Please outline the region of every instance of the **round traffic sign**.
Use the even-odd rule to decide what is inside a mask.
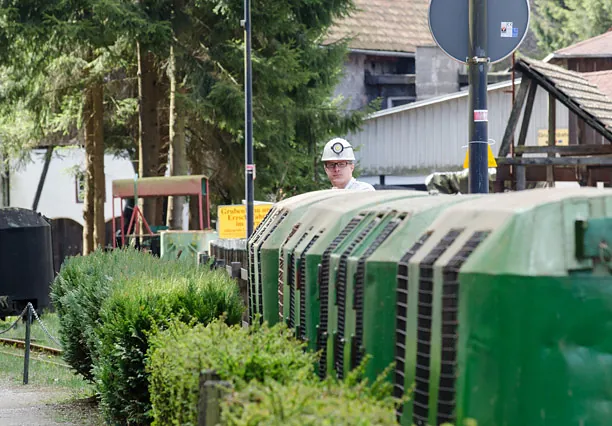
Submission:
[[[526,36],[530,17],[530,9],[528,0],[487,0],[487,55],[492,63],[499,62],[511,54],[522,42]],[[460,62],[466,64],[469,53],[469,0],[431,0],[429,7],[429,23],[431,32],[436,43],[445,53]]]

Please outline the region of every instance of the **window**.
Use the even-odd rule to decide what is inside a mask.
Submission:
[[[76,203],[80,204],[84,203],[85,191],[85,173],[81,171],[78,171],[75,177],[75,189]]]
[[[391,97],[387,98],[387,108],[397,107],[398,106],[407,104],[416,101],[415,97],[411,96],[394,96],[396,97]]]

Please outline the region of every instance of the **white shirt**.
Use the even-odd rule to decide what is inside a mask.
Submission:
[[[364,182],[358,181],[354,178],[351,178],[351,179],[345,187],[344,189],[360,190],[371,191],[375,191],[375,189],[371,184]],[[334,187],[334,189],[338,189],[336,188]]]

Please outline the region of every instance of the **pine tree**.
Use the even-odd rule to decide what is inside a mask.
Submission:
[[[603,33],[612,28],[612,1],[608,0],[535,0],[535,9],[532,19],[532,25],[541,49],[549,53]]]

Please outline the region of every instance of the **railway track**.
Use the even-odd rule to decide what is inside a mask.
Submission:
[[[31,343],[30,348],[34,351],[47,353],[58,356],[61,356],[63,352],[61,349],[54,348],[42,345],[34,344],[36,343]],[[25,348],[25,341],[21,339],[0,338],[0,344],[7,346],[15,346],[19,348]]]

